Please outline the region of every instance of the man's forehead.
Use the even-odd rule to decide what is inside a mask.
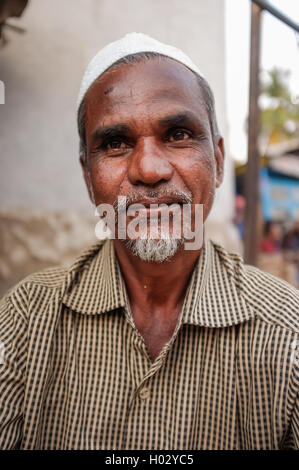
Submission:
[[[120,64],[111,68],[95,81],[86,94],[86,105],[89,109],[97,106],[110,107],[116,105],[121,105],[122,103],[139,105],[146,100],[150,102],[160,101],[165,102],[168,100],[175,101],[182,104],[186,101],[186,105],[196,101],[201,105],[204,101],[199,83],[195,74],[183,65],[169,58],[153,58],[127,64]]]

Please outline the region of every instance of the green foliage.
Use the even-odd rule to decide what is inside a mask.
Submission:
[[[274,68],[267,72],[269,78],[263,81],[260,94],[261,100],[261,130],[263,135],[269,138],[269,143],[273,143],[292,138],[299,137],[299,104],[297,100],[292,99],[292,95],[288,84],[288,80],[290,72],[278,68]]]

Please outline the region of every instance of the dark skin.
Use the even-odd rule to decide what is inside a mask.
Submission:
[[[146,198],[150,191],[156,191],[158,196],[148,200],[153,203],[165,202],[159,196],[159,190],[181,190],[193,197],[193,204],[204,204],[204,221],[212,208],[215,190],[222,183],[224,152],[223,139],[219,136],[213,138],[201,90],[194,74],[181,64],[171,59],[159,60],[154,59],[132,64],[125,64],[107,71],[91,86],[86,95],[86,138],[89,175],[83,159],[81,160],[84,176],[89,192],[92,185],[96,205],[103,203],[113,204],[119,195],[129,196],[133,193],[140,193],[140,200]],[[185,250],[182,246],[171,259],[162,263],[146,262],[133,255],[121,240],[115,239],[113,243],[126,284],[133,317],[136,327],[144,339],[151,360],[155,359],[165,344],[171,339],[181,311],[189,280],[201,250]],[[183,202],[174,197],[170,202]]]

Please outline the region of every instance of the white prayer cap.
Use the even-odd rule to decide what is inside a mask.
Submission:
[[[144,34],[134,32],[125,35],[124,37],[107,45],[97,53],[88,65],[82,80],[77,101],[77,105],[78,109],[87,91],[97,78],[101,75],[111,66],[117,61],[129,55],[144,52],[155,52],[171,58],[181,63],[202,77],[203,75],[198,68],[187,55],[180,50],[174,47],[158,41]]]

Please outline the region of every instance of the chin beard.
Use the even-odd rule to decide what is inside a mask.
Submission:
[[[129,240],[125,240],[125,244],[131,251],[135,256],[139,257],[143,261],[159,263],[169,260],[175,255],[178,250],[184,243],[184,239],[164,238],[159,239],[145,238],[141,238],[139,239]]]

